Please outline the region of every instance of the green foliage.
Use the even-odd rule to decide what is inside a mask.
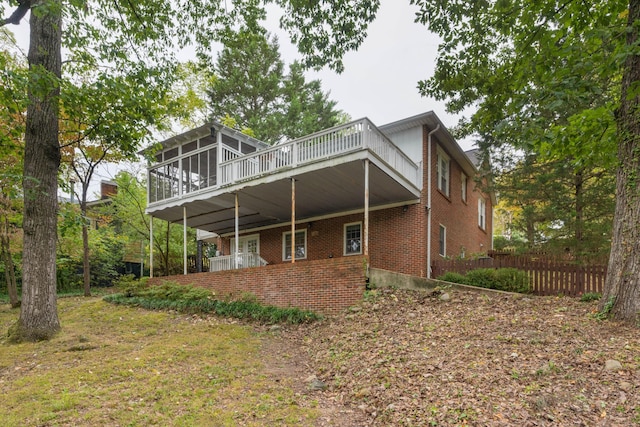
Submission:
[[[582,295],[581,294],[580,300],[581,302],[585,302],[598,301],[602,297],[602,293],[593,292],[589,292]]]
[[[498,269],[486,268],[469,271],[466,275],[453,272],[448,272],[437,278],[440,280],[474,286],[510,292],[525,293],[530,293],[531,291],[529,275],[525,272],[514,268],[502,268]]]
[[[509,197],[522,209],[517,228],[524,233],[530,245],[551,240],[574,249],[576,253],[607,248],[612,223],[617,133],[614,113],[620,104],[620,88],[625,60],[633,50],[626,46],[629,0],[605,0],[594,7],[592,2],[558,2],[554,0],[515,2],[511,1],[411,0],[420,8],[416,18],[441,37],[434,75],[419,84],[421,92],[446,101],[449,111],[459,113],[472,110],[471,116],[461,122],[458,131],[464,135],[477,134],[479,147],[491,160],[497,176],[505,170],[511,175],[499,190],[501,197]],[[528,165],[517,164],[528,160],[529,155],[534,160]]]
[[[284,63],[280,56],[277,38],[266,33],[264,29],[254,25],[228,34],[224,40],[224,47],[219,54],[212,73],[216,77],[207,79],[210,84],[207,88],[210,100],[213,118],[265,142],[274,143],[285,138],[292,139],[334,126],[343,119],[341,111],[335,109],[336,102],[328,100],[328,95],[322,92],[320,80],[306,81],[303,67],[296,61],[290,67],[289,74],[284,75]]]
[[[147,277],[136,279],[131,273],[126,275],[121,275],[115,283],[115,286],[118,291],[128,297],[138,295],[149,287]]]
[[[112,198],[112,203],[104,209],[103,214],[111,217],[112,222],[116,223],[119,230],[119,238],[126,243],[136,242],[136,244],[145,246],[145,257],[147,257],[150,249],[148,245],[150,218],[144,211],[147,205],[146,184],[144,178],[139,178],[135,172],[119,171],[114,180],[118,186],[118,192]],[[153,247],[154,253],[154,270],[166,276],[173,274],[182,274],[182,268],[183,232],[182,227],[156,218],[153,223],[154,235]],[[196,249],[195,229],[188,228],[188,253],[195,253]]]
[[[600,311],[594,314],[593,317],[598,320],[605,320],[609,318],[611,314],[611,312],[614,306],[616,298],[615,296],[610,296]]]
[[[293,308],[282,308],[271,306],[265,306],[258,303],[254,295],[244,295],[241,299],[234,301],[223,301],[215,298],[214,294],[207,289],[186,285],[181,285],[174,282],[166,281],[156,286],[149,286],[146,282],[135,285],[125,278],[123,293],[109,295],[104,298],[109,303],[138,306],[149,309],[160,310],[173,310],[190,313],[212,313],[221,316],[253,320],[268,323],[302,323],[320,319],[320,316],[312,312]]]
[[[503,217],[508,216],[506,225],[513,236],[524,236],[528,248],[541,248],[548,252],[564,252],[568,250],[576,256],[596,256],[607,254],[611,246],[610,239],[612,227],[615,199],[615,174],[613,170],[598,166],[577,168],[564,159],[555,161],[543,160],[538,155],[527,155],[513,167],[496,178],[494,188],[500,195]],[[493,246],[498,250],[502,242],[498,239],[497,244]],[[508,244],[516,249],[519,245]]]
[[[454,272],[447,272],[436,279],[444,281],[461,284],[467,284],[467,280],[465,276],[462,274]]]
[[[64,292],[75,291],[82,289],[83,283],[82,268],[82,264],[81,260],[62,256],[57,256],[56,265],[57,292]]]

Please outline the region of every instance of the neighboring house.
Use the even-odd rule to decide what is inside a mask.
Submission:
[[[89,201],[87,203],[87,216],[90,223],[90,228],[95,229],[107,226],[116,227],[117,232],[121,232],[119,226],[111,222],[111,218],[104,217],[104,208],[112,204],[112,197],[116,195],[118,191],[118,185],[115,181],[102,180],[100,184],[100,199]],[[125,245],[123,257],[123,265],[119,272],[123,274],[131,274],[138,278],[142,276],[142,270],[144,267],[144,249],[145,242],[141,239],[130,241]]]
[[[369,267],[429,278],[431,261],[443,257],[463,257],[491,250],[494,196],[480,191],[475,184],[478,172],[475,153],[465,154],[434,113],[429,112],[378,127],[365,118],[272,147],[218,123],[208,124],[164,141],[148,171],[148,215],[217,234],[221,256],[210,258],[212,271],[286,263],[303,262],[359,255],[368,257]],[[296,231],[292,236],[292,217]]]

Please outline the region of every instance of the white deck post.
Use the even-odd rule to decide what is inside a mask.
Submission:
[[[291,200],[291,263],[295,263],[295,228],[296,230],[295,223],[295,179],[291,177],[291,191],[292,195]]]
[[[183,206],[183,275],[187,275],[188,270],[187,261],[187,211],[186,206]]]
[[[235,242],[236,248],[235,246],[234,260],[233,264],[235,269],[239,268],[238,267],[239,245],[239,197],[237,191],[235,194]]]
[[[364,204],[364,255],[368,257],[369,251],[369,159],[364,159],[365,179]]]
[[[222,180],[220,164],[223,160],[222,158],[223,154],[222,145],[222,135],[220,131],[216,129],[216,142],[217,146],[216,149],[217,153],[216,154],[216,166],[215,164],[216,172],[216,182],[215,186],[217,187],[221,184]],[[212,126],[212,130],[216,128]],[[211,167],[211,165],[208,166]]]
[[[149,225],[150,233],[150,278],[153,278],[153,252],[154,248],[153,231],[153,216],[150,216],[150,227]]]

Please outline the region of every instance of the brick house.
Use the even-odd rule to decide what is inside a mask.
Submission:
[[[365,118],[271,147],[217,123],[209,124],[164,141],[148,171],[148,212],[151,216],[216,234],[220,255],[209,259],[211,272],[175,278],[221,291],[222,283],[236,287],[221,292],[230,293],[246,290],[275,305],[295,305],[327,312],[362,295],[367,267],[429,278],[432,260],[442,257],[462,257],[489,251],[492,243],[492,210],[496,198],[480,191],[476,185],[478,171],[475,152],[465,153],[432,111],[378,127]],[[347,288],[360,281],[354,289],[345,293],[335,289],[342,280]],[[297,286],[301,288],[291,298],[279,298]],[[329,294],[331,301],[319,304]],[[309,290],[316,285],[320,286],[316,293]]]

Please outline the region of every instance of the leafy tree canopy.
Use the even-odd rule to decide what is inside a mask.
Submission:
[[[421,92],[447,101],[449,111],[460,113],[471,107],[477,110],[461,127],[464,134],[476,132],[482,136],[481,144],[486,150],[493,148],[494,157],[499,157],[503,146],[508,145],[554,158],[570,158],[578,164],[613,165],[615,157],[615,126],[613,112],[619,98],[620,82],[624,57],[627,2],[619,0],[584,2],[484,0],[471,3],[460,0],[411,0],[421,8],[416,18],[442,37],[434,76],[420,83]]]
[[[328,94],[324,93],[318,80],[307,82],[304,76],[304,68],[298,61],[291,64],[288,75],[284,74],[285,65],[280,56],[278,40],[256,25],[249,25],[236,32],[229,33],[224,40],[224,47],[217,57],[213,72],[215,77],[209,79],[211,84],[208,90],[213,118],[230,123],[257,138],[266,142],[273,143],[285,138],[291,139],[333,126],[343,119],[342,113],[335,109],[336,102],[328,99]]]

